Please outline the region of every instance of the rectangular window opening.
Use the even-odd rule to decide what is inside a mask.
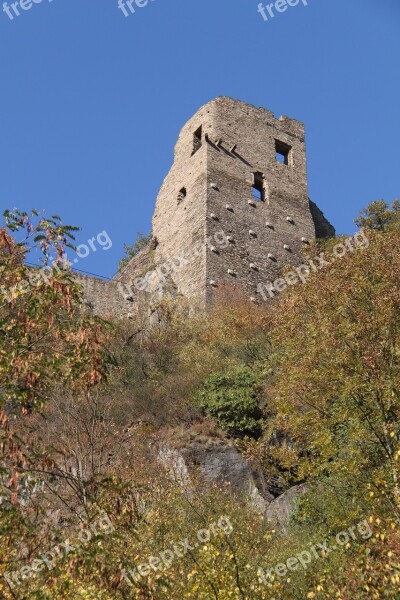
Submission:
[[[194,132],[193,139],[193,146],[192,155],[196,153],[202,145],[202,126],[201,126]]]
[[[265,199],[265,195],[264,182],[263,175],[260,173],[254,173],[253,175],[254,181],[252,187],[252,193],[253,199],[257,200],[258,201],[264,201]]]
[[[282,164],[289,166],[290,162],[291,150],[292,150],[291,146],[288,145],[278,140],[275,140],[276,160]]]

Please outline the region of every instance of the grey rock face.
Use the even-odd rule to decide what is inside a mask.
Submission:
[[[306,489],[306,485],[302,484],[291,488],[286,492],[272,501],[265,510],[265,518],[275,527],[285,533],[287,529],[291,515],[296,508],[299,496],[305,493]]]
[[[216,443],[211,439],[206,442],[194,442],[187,446],[178,450],[167,448],[162,448],[159,453],[158,458],[174,479],[183,485],[190,487],[190,477],[196,473],[207,484],[224,488],[241,498],[245,497],[253,508],[263,515],[269,503],[273,500],[273,496],[261,486],[249,463],[232,444]]]

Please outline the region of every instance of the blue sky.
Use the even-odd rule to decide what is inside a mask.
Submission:
[[[257,10],[258,0],[153,0],[126,18],[115,0],[43,0],[11,21],[5,12],[0,12],[1,87],[0,92],[0,208],[41,209],[61,215],[66,223],[82,226],[78,239],[82,243],[106,229],[114,245],[106,252],[100,249],[79,261],[78,268],[110,277],[115,271],[125,243],[133,241],[138,231],[149,232],[156,194],[172,162],[174,145],[181,126],[202,104],[219,95],[230,96],[300,120],[306,124],[310,197],[320,206],[340,234],[354,232],[353,219],[367,202],[382,198],[390,201],[399,195],[400,0],[308,0],[265,22]]]

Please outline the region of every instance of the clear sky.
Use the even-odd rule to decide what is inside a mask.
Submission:
[[[114,245],[106,252],[100,249],[79,261],[78,268],[110,277],[114,273],[125,242],[132,242],[138,231],[149,232],[156,194],[173,160],[173,148],[180,128],[201,105],[218,95],[230,96],[303,121],[306,125],[310,195],[341,234],[354,232],[353,220],[361,208],[373,200],[383,198],[390,201],[399,195],[400,91],[400,0],[307,0],[286,10],[265,21],[257,10],[258,0],[153,0],[126,18],[115,0],[38,0],[27,10],[20,9],[12,21],[5,12],[0,12],[1,87],[0,94],[0,208],[35,208],[60,214],[67,223],[81,226],[80,243],[106,230]],[[19,0],[28,7],[29,0]]]

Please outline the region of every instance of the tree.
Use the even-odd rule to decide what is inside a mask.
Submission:
[[[26,417],[36,411],[44,410],[51,395],[59,385],[82,401],[87,400],[93,387],[106,380],[113,361],[107,349],[107,326],[101,320],[87,316],[83,307],[81,286],[77,283],[64,263],[65,248],[72,246],[74,227],[63,225],[59,217],[40,218],[35,210],[30,215],[15,210],[4,212],[5,223],[0,236],[0,423],[0,495],[3,500],[18,505],[22,487],[36,484],[36,473],[50,469],[55,460],[46,449],[37,445]],[[31,253],[41,256],[41,268],[33,268],[26,263]]]
[[[393,201],[391,208],[384,200],[375,201],[369,204],[366,208],[362,210],[359,216],[355,219],[355,223],[360,227],[374,229],[380,231],[386,231],[395,229],[400,223],[400,200],[397,199]]]
[[[396,459],[400,443],[400,266],[399,262],[400,240],[397,232],[383,233],[369,229],[369,247],[332,264],[329,269],[315,274],[305,286],[296,286],[276,304],[273,314],[273,339],[277,358],[274,384],[269,391],[269,407],[275,415],[270,424],[270,432],[282,431],[287,442],[281,447],[270,447],[271,458],[296,474],[299,480],[320,478],[333,475],[358,482],[360,496],[367,494],[367,484],[381,488],[388,482],[387,500],[399,515],[400,509],[399,463]]]
[[[94,385],[106,377],[109,358],[104,341],[104,323],[97,319],[88,317],[83,310],[81,287],[64,264],[65,247],[72,247],[73,233],[77,228],[63,225],[59,217],[39,218],[35,210],[31,215],[14,210],[4,212],[5,223],[0,236],[0,274],[1,278],[0,299],[0,407],[19,407],[26,411],[40,406],[45,402],[47,389],[56,381],[87,392]],[[41,254],[41,268],[33,268],[26,263],[29,255]],[[20,242],[13,238],[12,232],[21,237]]]
[[[128,264],[128,262],[142,250],[149,245],[152,240],[152,232],[145,234],[138,232],[136,239],[133,244],[129,245],[124,245],[125,256],[120,260],[119,265],[119,269],[121,269]]]

